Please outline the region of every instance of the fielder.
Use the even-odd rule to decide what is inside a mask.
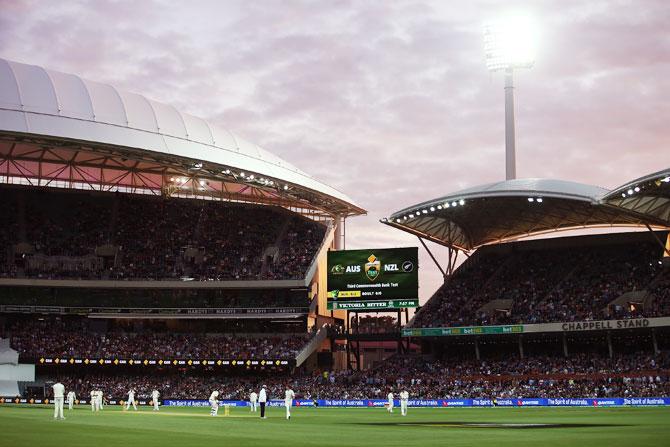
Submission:
[[[93,390],[92,389],[90,393],[90,397],[91,411],[93,412],[97,411],[97,399],[98,401],[97,395],[97,391]]]
[[[153,403],[153,411],[159,411],[159,401],[160,393],[157,391],[159,390],[154,389],[151,394]]]
[[[74,391],[71,391],[67,393],[67,397],[68,409],[71,410],[72,410],[76,399],[76,395]]]
[[[128,400],[126,403],[125,411],[129,410],[131,404],[132,404],[135,411],[137,411],[137,406],[135,400],[135,390],[131,388],[128,393]]]
[[[210,416],[217,416],[218,412],[219,405],[218,401],[219,391],[213,391],[209,398],[209,402],[211,406]]]
[[[52,386],[54,394],[54,420],[62,419],[60,420],[66,419],[63,415],[63,407],[64,401],[65,389],[63,383],[57,382]]]
[[[264,419],[266,419],[265,412],[267,400],[267,396],[266,387],[267,386],[263,385],[262,388],[259,393],[258,403],[259,403],[261,411],[261,413],[260,417]]]
[[[409,394],[406,390],[404,390],[400,392],[400,397],[401,415],[406,417],[407,413]]]
[[[104,394],[102,390],[98,390],[96,393],[96,406],[97,406],[96,410],[99,411],[103,410],[104,398]]]
[[[289,387],[288,386],[285,392],[285,397],[284,404],[286,408],[286,419],[289,420],[291,416],[290,411],[291,405],[292,407],[293,400],[295,397],[294,391]]]
[[[394,396],[392,392],[389,392],[388,396],[388,402],[387,409],[389,413],[393,413],[394,401]]]
[[[258,394],[255,392],[251,391],[250,396],[250,401],[249,399],[251,410],[249,411],[253,412],[257,412]]]

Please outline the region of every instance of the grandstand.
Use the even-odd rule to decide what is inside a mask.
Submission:
[[[136,387],[161,375],[180,374],[214,382],[228,376],[287,373],[307,362],[315,365],[328,325],[345,325],[346,313],[326,310],[325,252],[342,246],[345,218],[366,213],[351,199],[271,153],[225,129],[145,97],[73,75],[0,59],[0,207],[3,211],[0,232],[0,335],[14,365],[34,365],[34,377],[28,373],[13,379],[19,390],[0,394],[43,397],[58,376],[70,376],[81,385],[87,376],[105,376],[109,385],[133,376]],[[202,397],[184,390],[178,396]],[[79,395],[90,391],[78,384]]]
[[[445,281],[403,330],[403,336],[422,344],[423,353],[440,362],[475,362],[480,371],[469,369],[460,378],[482,392],[498,395],[544,395],[537,383],[548,385],[555,394],[596,393],[627,395],[644,392],[624,387],[641,382],[652,394],[667,395],[668,366],[662,366],[670,343],[670,304],[668,292],[670,273],[670,170],[664,170],[632,181],[612,190],[571,182],[541,179],[509,180],[468,189],[415,205],[392,214],[384,223],[417,236],[422,241],[432,241],[449,249],[446,269],[433,257],[445,277]],[[637,375],[618,367],[626,355],[633,368],[652,367]],[[592,233],[591,228],[635,228],[642,231]],[[582,235],[560,237],[560,231],[582,229]],[[496,375],[497,385],[490,387],[491,377],[478,377],[483,370]],[[524,377],[510,378],[508,374],[521,364]],[[598,357],[605,360],[599,365],[584,366]],[[466,260],[456,269],[458,256],[465,253]],[[625,385],[612,388],[613,380]]]

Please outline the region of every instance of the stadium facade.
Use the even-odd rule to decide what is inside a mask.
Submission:
[[[163,331],[188,332],[199,325],[199,332],[295,332],[307,335],[308,329],[346,320],[345,312],[326,310],[325,257],[327,250],[343,248],[345,219],[366,212],[344,194],[314,178],[279,157],[227,130],[138,94],[41,67],[0,59],[0,185],[4,230],[1,238],[0,313],[4,331],[40,319],[103,332],[115,325],[164,325]],[[98,355],[22,355],[43,368],[59,365],[200,365],[250,367],[294,367],[313,357],[324,337],[320,335],[291,356],[236,352],[225,358],[173,353],[123,357],[121,352]],[[59,231],[67,241],[57,241]]]

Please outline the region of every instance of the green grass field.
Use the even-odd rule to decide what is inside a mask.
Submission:
[[[0,446],[106,446],[125,445],[166,447],[208,445],[233,446],[371,446],[540,446],[670,446],[670,408],[536,408],[410,409],[408,417],[401,417],[399,411],[391,416],[382,408],[341,409],[325,408],[293,408],[291,421],[284,420],[284,409],[270,408],[266,421],[251,415],[247,409],[231,409],[230,416],[209,417],[209,408],[178,408],[164,407],[157,414],[144,407],[138,411],[122,412],[119,407],[107,407],[102,413],[92,414],[88,407],[82,406],[72,411],[65,410],[66,421],[53,421],[53,408],[44,406],[0,406]]]

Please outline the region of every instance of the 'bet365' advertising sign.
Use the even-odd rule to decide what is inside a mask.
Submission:
[[[418,248],[406,248],[335,251],[329,251],[327,259],[328,276],[327,280],[328,310],[361,310],[396,309],[418,306]]]

